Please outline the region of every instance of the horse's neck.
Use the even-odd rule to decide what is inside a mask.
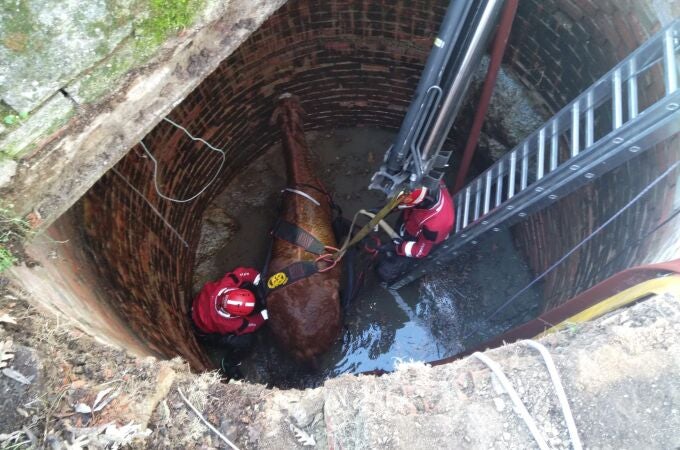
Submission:
[[[284,140],[283,140],[289,185],[308,185],[317,186],[318,182],[314,174],[309,150],[301,123],[297,120],[291,120],[286,125],[284,131]]]

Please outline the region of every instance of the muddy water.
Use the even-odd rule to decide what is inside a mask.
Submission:
[[[530,281],[530,273],[514,248],[509,234],[500,232],[482,239],[477,246],[461,251],[453,265],[441,269],[430,277],[396,292],[387,290],[369,273],[365,287],[347,311],[342,335],[333,349],[321,358],[314,369],[299,367],[278,350],[266,331],[258,333],[256,345],[249,357],[241,362],[240,369],[248,380],[292,387],[311,386],[338,374],[392,369],[397,361],[410,359],[428,361],[450,356],[533,316],[537,310],[538,295],[530,293],[492,320],[486,319],[503,301]],[[268,251],[268,230],[274,222],[281,189],[285,187],[285,174],[280,146],[275,146],[236,177],[215,201],[204,217],[204,231],[195,274],[195,292],[207,280],[216,278],[238,265],[262,266]],[[380,162],[393,137],[392,133],[376,129],[352,129],[308,134],[308,140],[316,158],[320,176],[348,218],[358,209],[381,206],[382,194],[366,189],[371,175]],[[219,349],[207,349],[217,364],[224,355]]]

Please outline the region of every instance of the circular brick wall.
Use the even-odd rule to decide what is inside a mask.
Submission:
[[[179,204],[160,199],[153,188],[153,165],[138,145],[73,208],[73,213],[83,218],[90,261],[97,268],[111,305],[153,352],[163,355],[181,354],[199,369],[205,364],[187,319],[194,252],[200,229],[203,210],[231,176],[279,139],[277,130],[268,123],[276,97],[284,91],[299,95],[307,112],[306,129],[371,126],[395,129],[400,125],[448,1],[422,0],[290,0],[172,112],[168,117],[226,152],[226,166],[215,183],[195,201]],[[606,0],[521,0],[503,68],[516,75],[545,107],[547,113],[554,112],[585,88],[659,27],[656,15],[646,3]],[[143,140],[159,161],[159,185],[165,194],[178,198],[186,198],[202,188],[219,166],[219,156],[166,122],[162,122]],[[452,136],[454,143],[465,136]]]

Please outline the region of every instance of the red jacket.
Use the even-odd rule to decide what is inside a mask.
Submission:
[[[240,267],[224,276],[221,280],[206,283],[194,301],[192,311],[192,318],[196,326],[205,333],[230,334],[240,335],[254,332],[264,324],[266,316],[259,312],[246,317],[236,316],[230,316],[217,305],[219,294],[224,288],[239,288],[245,283],[259,284],[260,274],[256,269]]]
[[[422,258],[427,256],[433,247],[447,239],[455,224],[455,214],[453,201],[443,181],[440,185],[440,193],[438,201],[433,205],[427,208],[413,208],[403,210],[403,225],[400,230],[400,234],[404,241],[397,245],[396,251],[398,255],[416,258]]]

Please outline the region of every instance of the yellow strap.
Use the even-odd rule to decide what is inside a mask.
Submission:
[[[556,332],[574,324],[581,323],[595,319],[614,310],[627,305],[650,295],[670,292],[680,296],[680,275],[670,275],[646,281],[632,287],[601,301],[594,305],[569,318],[538,335],[537,338]]]

